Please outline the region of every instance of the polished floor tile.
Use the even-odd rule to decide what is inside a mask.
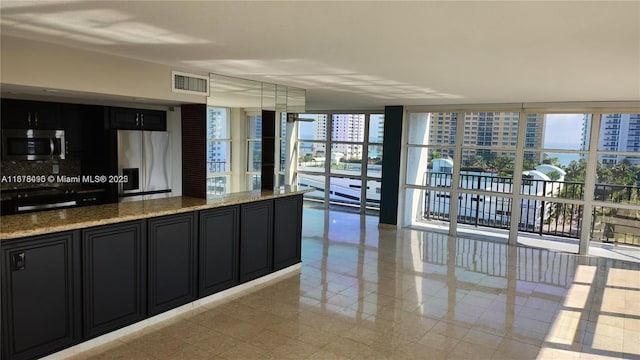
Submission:
[[[304,208],[302,270],[227,300],[216,302],[78,355],[74,359],[575,359],[640,358],[640,264],[618,260],[582,256],[528,247],[516,247],[501,243],[408,229],[379,230],[376,217]]]

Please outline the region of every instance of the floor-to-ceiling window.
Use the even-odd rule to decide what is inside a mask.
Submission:
[[[519,230],[542,235],[557,235],[563,238],[579,239],[581,235],[585,196],[584,192],[586,171],[585,165],[588,156],[591,114],[544,114],[527,114],[527,119],[534,118],[540,119],[541,132],[530,132],[528,123],[525,138],[523,170],[524,177],[520,193],[522,197],[519,213]]]
[[[260,189],[261,183],[262,140],[262,116],[258,113],[247,113],[246,117],[247,125],[247,186],[248,190],[256,190]]]
[[[594,198],[596,205],[593,209],[593,216],[591,232],[591,238],[595,240],[628,244],[640,245],[640,118],[640,113],[602,113],[597,143],[596,183],[594,190]]]
[[[219,107],[207,107],[207,122],[206,126],[207,132],[207,195],[215,195],[228,193],[230,191],[231,165],[231,142],[230,109]]]
[[[326,185],[325,178],[327,158],[327,114],[300,114],[298,124],[298,136],[297,145],[298,149],[297,153],[298,157],[297,162],[298,186],[304,189],[312,189],[315,191],[304,194],[304,197],[311,202],[318,204],[322,204],[325,199],[325,189]]]
[[[563,111],[528,111],[521,109],[490,111],[470,107],[459,111],[426,111],[408,110],[406,120],[403,225],[416,226],[427,224],[450,232],[463,231],[486,233],[516,242],[519,235],[538,236],[570,244],[573,252],[588,244],[584,238],[640,245],[640,203],[638,189],[640,182],[640,115],[632,113],[612,113]]]
[[[357,113],[346,113],[337,113],[299,114],[298,119],[298,183],[301,188],[309,188],[315,190],[305,195],[308,200],[315,201],[320,207],[333,206],[362,212],[379,210],[382,168],[384,115],[361,112]]]

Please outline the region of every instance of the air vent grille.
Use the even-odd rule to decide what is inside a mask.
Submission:
[[[172,73],[172,91],[174,92],[208,96],[209,94],[209,79],[208,77],[185,73],[174,71]]]

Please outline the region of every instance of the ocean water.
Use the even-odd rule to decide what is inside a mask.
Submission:
[[[545,153],[547,154],[549,158],[558,158],[558,163],[564,166],[568,166],[571,161],[579,161],[580,157],[580,154],[555,153]]]

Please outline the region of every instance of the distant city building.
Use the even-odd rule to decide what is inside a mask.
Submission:
[[[363,151],[362,143],[364,142],[365,128],[365,114],[334,114],[332,119],[331,138],[333,142],[332,149],[331,148],[332,153],[343,153],[345,160],[358,159],[362,159]],[[337,142],[344,142],[359,143],[355,144],[335,143]]]
[[[640,114],[602,114],[597,150],[609,152],[631,152],[640,153]],[[599,158],[603,165],[614,165],[620,163],[626,159],[633,165],[640,165],[640,156],[634,157],[629,157],[624,155],[606,154]],[[585,115],[583,120],[581,150],[588,150],[589,138],[589,129],[591,128],[592,120],[590,115]]]
[[[227,152],[228,152],[227,142],[223,141],[216,141],[222,139],[228,139],[229,136],[227,123],[228,113],[228,109],[224,108],[207,107],[207,172],[209,173],[229,171],[228,170],[226,162],[229,157]]]
[[[462,161],[464,162],[476,155],[479,155],[489,150],[470,149],[464,147],[478,146],[515,148],[517,142],[519,118],[520,114],[516,112],[470,112],[464,114],[464,125]],[[457,113],[431,113],[428,131],[428,143],[434,145],[443,145],[447,146],[455,144],[456,135]],[[544,133],[544,116],[540,114],[528,114],[526,123],[525,149],[538,149],[542,148]],[[440,156],[453,158],[453,149],[443,148]],[[500,156],[510,156],[513,151],[490,151]],[[531,152],[527,152],[524,157],[533,158],[541,155]]]
[[[384,115],[371,114],[369,126],[370,126],[369,133],[369,143],[382,143],[384,135]]]
[[[584,114],[583,119],[581,131],[581,144],[580,149],[585,151],[588,150],[589,139],[590,135],[590,130],[592,122],[592,118],[591,114]],[[586,155],[580,155],[583,159]]]
[[[313,124],[315,125],[314,134],[314,139],[319,140],[327,140],[327,115],[323,114],[315,116],[315,120]],[[311,150],[314,157],[326,157],[326,143],[313,143],[311,146]]]

